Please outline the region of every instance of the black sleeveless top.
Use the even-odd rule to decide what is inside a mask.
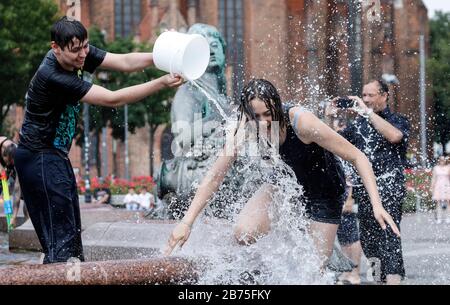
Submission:
[[[298,182],[303,188],[305,197],[312,201],[321,200],[341,200],[345,192],[345,184],[346,186],[345,176],[341,162],[330,152],[315,143],[307,144],[303,143],[297,136],[290,122],[287,126],[287,133],[285,142],[280,147],[280,155],[284,162],[292,168],[295,173]],[[287,115],[287,122],[289,122],[289,110],[293,106],[285,106],[285,115]]]

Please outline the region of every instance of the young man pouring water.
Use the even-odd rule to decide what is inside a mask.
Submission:
[[[92,73],[99,67],[106,69],[127,72],[141,71],[145,68],[153,65],[152,53],[113,54],[89,45],[87,30],[80,22],[64,16],[54,24],[51,30],[51,49],[46,55],[30,83],[26,96],[26,105],[23,124],[20,133],[20,137],[14,160],[24,199],[44,253],[44,263],[66,262],[72,256],[84,261],[81,237],[81,224],[76,181],[68,155],[76,129],[77,120],[80,109],[80,101],[94,105],[116,107],[136,102],[166,87],[176,87],[182,84],[182,77],[166,75],[145,83],[113,91],[88,82],[82,79],[83,70]]]

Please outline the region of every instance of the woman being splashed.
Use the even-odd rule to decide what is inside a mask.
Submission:
[[[382,207],[371,165],[364,154],[312,114],[300,107],[282,104],[277,90],[268,80],[254,79],[243,88],[240,99],[240,125],[232,140],[227,142],[224,151],[233,153],[220,155],[201,183],[191,204],[183,219],[174,229],[169,239],[165,254],[169,255],[177,245],[182,246],[189,237],[192,225],[209,200],[218,189],[232,164],[236,160],[239,146],[240,133],[246,123],[256,123],[257,138],[266,135],[261,130],[267,130],[267,137],[272,143],[279,140],[279,156],[295,173],[298,183],[303,186],[307,215],[311,220],[310,229],[316,246],[324,264],[331,255],[345,197],[345,177],[339,161],[335,158],[334,154],[352,163],[358,171],[369,194],[375,217],[384,230],[388,224],[395,234],[401,235],[391,216]],[[234,229],[235,238],[241,244],[251,244],[269,232],[271,224],[268,210],[273,200],[274,185],[263,184],[242,209]],[[279,126],[277,134],[273,136],[276,126]]]

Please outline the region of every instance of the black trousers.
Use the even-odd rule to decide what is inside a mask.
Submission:
[[[84,261],[81,237],[81,223],[76,181],[70,161],[62,152],[54,151],[39,152],[31,151],[19,145],[14,160],[24,200],[34,227],[45,255],[43,264],[61,262],[66,262],[69,258],[74,257]]]
[[[401,239],[395,235],[389,225],[384,231],[374,217],[372,208],[368,196],[354,198],[358,205],[358,212],[360,240],[364,254],[372,264],[375,277],[379,276],[380,281],[385,281],[388,274],[398,274],[403,278],[405,274],[404,264],[402,252]],[[380,194],[383,206],[387,212],[391,215],[399,230],[402,216],[402,206],[403,198],[384,196]]]
[[[344,212],[346,213],[342,213],[341,222],[338,228],[337,233],[337,237],[339,242],[341,246],[348,246],[359,241],[359,235],[357,217],[356,213],[348,212]]]

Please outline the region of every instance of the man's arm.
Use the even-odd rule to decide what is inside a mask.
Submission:
[[[94,84],[80,101],[95,105],[110,107],[117,107],[137,102],[154,93],[162,89],[167,87],[169,88],[176,87],[182,84],[183,80],[180,76],[172,77],[169,75],[165,75],[157,79],[141,84],[124,88],[114,91],[109,90],[100,86]]]
[[[108,52],[105,57],[103,61],[100,65],[100,67],[105,69],[118,71],[125,72],[131,72],[140,71],[145,68],[153,65],[153,57],[152,53],[134,52],[133,53],[121,54],[110,53]]]
[[[384,119],[372,111],[368,116],[369,119],[375,129],[386,138],[389,142],[393,144],[397,144],[400,143],[404,136],[402,132]]]
[[[403,132],[369,109],[359,97],[355,96],[348,96],[358,102],[360,108],[366,113],[368,113],[368,118],[375,129],[387,139],[390,143],[395,144],[400,143],[404,136]]]
[[[308,144],[314,142],[323,148],[349,162],[355,167],[362,180],[364,186],[368,192],[373,211],[374,217],[384,230],[387,222],[389,224],[396,235],[400,237],[400,232],[392,218],[382,205],[378,191],[375,176],[371,164],[365,155],[358,149],[333,130],[313,114],[309,112],[302,111],[297,107],[293,107],[289,112],[290,119],[296,132],[298,137],[303,143]]]

